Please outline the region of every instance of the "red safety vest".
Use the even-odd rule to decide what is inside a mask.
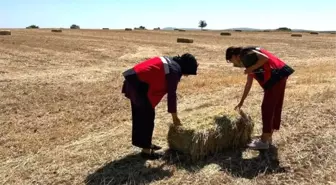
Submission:
[[[261,68],[263,72],[262,73],[258,73],[252,74],[253,78],[257,80],[259,84],[263,87],[264,86],[266,82],[270,80],[272,76],[272,70],[275,69],[282,69],[282,68],[287,65],[280,59],[272,54],[268,51],[264,49],[260,48],[258,48],[258,51],[264,54],[269,58],[268,60]]]
[[[148,93],[147,93],[149,100],[151,103],[153,108],[155,108],[160,101],[167,92],[167,88],[166,79],[165,75],[169,73],[169,69],[168,62],[165,58],[161,57],[155,57],[150,59],[149,59],[138,64],[133,67],[135,68],[133,68],[137,75],[140,81],[142,81],[148,84],[149,86]]]

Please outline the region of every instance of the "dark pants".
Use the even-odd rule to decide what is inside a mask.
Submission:
[[[148,89],[148,85],[144,83],[141,83],[137,90],[137,96],[139,101],[138,101],[136,105],[135,103],[131,101],[132,113],[132,143],[133,145],[141,148],[145,148],[149,149],[152,143],[152,138],[154,126],[155,112],[155,111],[150,102],[147,95]]]
[[[263,133],[272,133],[274,129],[275,130],[279,130],[280,126],[281,119],[281,115],[283,104],[286,85],[287,78],[284,78],[275,84],[270,88],[266,90],[265,89],[264,96],[262,106],[262,113],[263,129]]]

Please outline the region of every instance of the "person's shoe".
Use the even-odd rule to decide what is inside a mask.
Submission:
[[[157,153],[151,152],[152,153],[141,152],[141,157],[145,159],[152,160],[160,159],[163,155]]]
[[[152,144],[151,147],[152,150],[159,150],[163,148],[154,144]]]
[[[258,140],[254,140],[249,144],[248,145],[249,148],[255,150],[262,150],[269,149],[269,142],[262,142],[259,138]]]

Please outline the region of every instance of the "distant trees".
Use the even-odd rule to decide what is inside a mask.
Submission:
[[[145,26],[139,26],[137,29],[135,26],[134,30],[146,30]]]
[[[80,29],[80,26],[75,24],[72,24],[70,27],[70,29]]]
[[[38,29],[40,28],[36,25],[31,25],[27,27],[25,28],[27,29]]]
[[[207,25],[207,24],[205,20],[200,20],[199,22],[199,26],[203,31],[203,27],[204,29]]]
[[[289,28],[285,27],[281,27],[277,29],[275,30],[277,31],[293,31]]]

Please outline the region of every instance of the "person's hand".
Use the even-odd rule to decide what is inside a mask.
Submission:
[[[240,110],[243,105],[243,102],[240,102],[235,108],[235,110]]]
[[[179,118],[178,117],[174,117],[173,120],[174,126],[181,126],[181,123]]]
[[[250,68],[245,69],[244,74],[249,74],[253,72],[253,68],[252,67],[248,67]]]

